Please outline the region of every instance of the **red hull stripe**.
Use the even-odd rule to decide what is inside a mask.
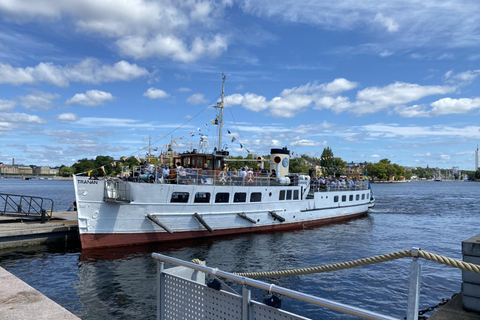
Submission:
[[[360,213],[346,216],[339,216],[330,218],[308,221],[292,223],[280,223],[273,225],[257,227],[248,227],[214,230],[211,234],[208,230],[196,231],[192,231],[174,232],[170,234],[166,232],[134,233],[107,233],[85,234],[80,234],[82,249],[89,249],[107,247],[113,247],[134,245],[161,242],[165,242],[188,239],[237,234],[244,233],[265,232],[285,230],[292,230],[329,224],[348,220],[365,216],[367,212]]]

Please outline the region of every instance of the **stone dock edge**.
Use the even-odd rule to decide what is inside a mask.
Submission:
[[[72,319],[81,319],[61,306],[1,267],[0,268],[0,319],[5,320],[32,319],[42,320],[43,319],[63,319],[67,320]]]

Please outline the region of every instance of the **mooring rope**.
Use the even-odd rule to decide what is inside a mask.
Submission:
[[[480,273],[480,266],[475,264],[465,262],[423,251],[419,249],[418,252],[412,252],[412,250],[405,250],[377,256],[345,262],[316,267],[287,270],[261,272],[239,273],[234,273],[237,275],[251,278],[272,277],[279,277],[310,274],[341,270],[380,263],[408,257],[420,257],[435,262],[456,268],[476,273]]]

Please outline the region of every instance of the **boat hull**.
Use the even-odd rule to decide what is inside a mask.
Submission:
[[[206,230],[194,231],[185,231],[175,232],[171,234],[166,232],[123,233],[97,233],[93,234],[85,233],[80,235],[81,244],[83,249],[93,249],[107,247],[113,247],[135,245],[151,243],[179,241],[180,240],[201,238],[210,237],[249,233],[255,233],[295,230],[342,222],[366,216],[368,212],[365,211],[348,215],[337,216],[308,221],[270,225],[254,227],[246,227],[215,230],[212,233]]]

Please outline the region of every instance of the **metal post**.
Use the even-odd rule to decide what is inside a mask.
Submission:
[[[420,293],[421,277],[421,266],[418,260],[418,252],[419,248],[412,248],[411,252],[413,256],[410,271],[409,292],[408,299],[407,320],[418,320],[419,302]]]
[[[163,273],[164,267],[164,263],[158,260],[157,261],[157,320],[163,320],[165,315],[164,306],[165,299],[164,294],[164,277],[165,277]]]
[[[249,313],[250,312],[249,307],[250,302],[251,298],[251,291],[247,289],[246,285],[243,285],[242,288],[242,320],[248,320],[250,316]]]

